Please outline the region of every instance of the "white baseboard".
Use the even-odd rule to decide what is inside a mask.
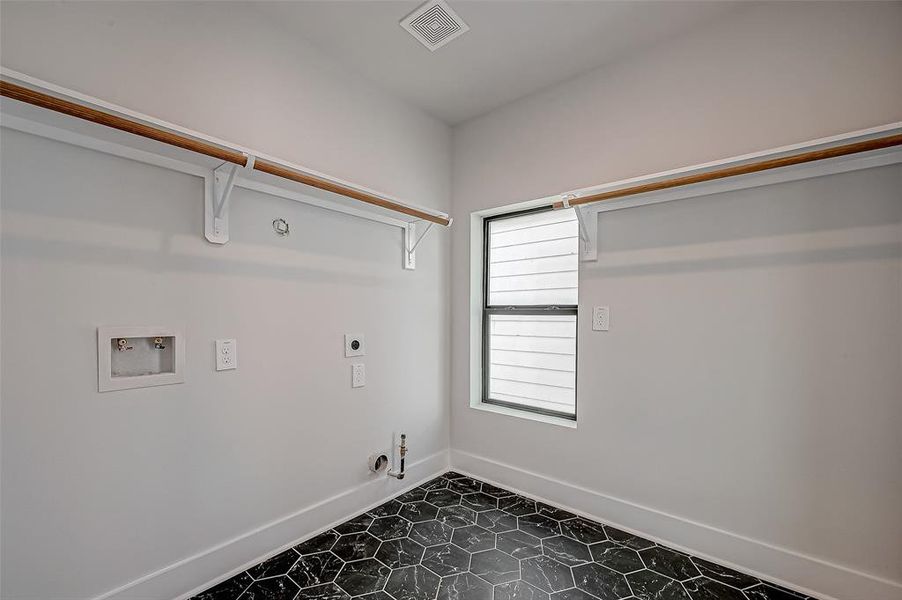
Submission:
[[[101,595],[93,600],[160,600],[168,598],[186,599],[300,542],[386,501],[446,471],[449,463],[448,450],[443,450],[417,461],[409,462],[405,469],[406,477],[401,481],[380,474],[371,480],[289,514],[206,550],[174,563]]]
[[[478,478],[533,498],[550,503],[652,540],[798,591],[826,600],[902,600],[902,584],[808,555],[650,508],[566,482],[459,450],[451,449],[451,469]]]

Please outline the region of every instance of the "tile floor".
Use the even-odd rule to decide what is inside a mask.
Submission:
[[[593,521],[451,471],[380,506],[277,555],[200,594],[191,600],[508,600],[618,600],[623,598],[650,600],[803,600],[808,597]]]

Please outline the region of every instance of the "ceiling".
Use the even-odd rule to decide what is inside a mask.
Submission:
[[[449,1],[450,6],[467,22],[471,31],[432,53],[401,28],[398,22],[421,3],[416,1],[320,1],[274,2],[254,3],[256,9],[315,46],[342,65],[366,77],[384,89],[452,125],[480,115],[509,102],[578,75],[737,9],[739,3],[670,1],[650,2],[555,1],[551,0],[513,1]]]

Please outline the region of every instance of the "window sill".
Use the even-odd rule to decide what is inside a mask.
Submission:
[[[562,427],[573,429],[577,428],[577,421],[559,417],[530,412],[508,407],[484,403],[480,401],[477,403],[471,403],[470,408],[482,411],[518,418],[545,423]]]

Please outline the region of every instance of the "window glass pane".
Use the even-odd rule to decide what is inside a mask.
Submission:
[[[575,414],[576,333],[576,315],[556,315],[490,314],[488,322],[488,399],[567,414]]]
[[[576,305],[578,281],[578,224],[574,211],[570,210],[547,211],[491,221],[488,227],[488,304],[494,306],[539,305]]]

